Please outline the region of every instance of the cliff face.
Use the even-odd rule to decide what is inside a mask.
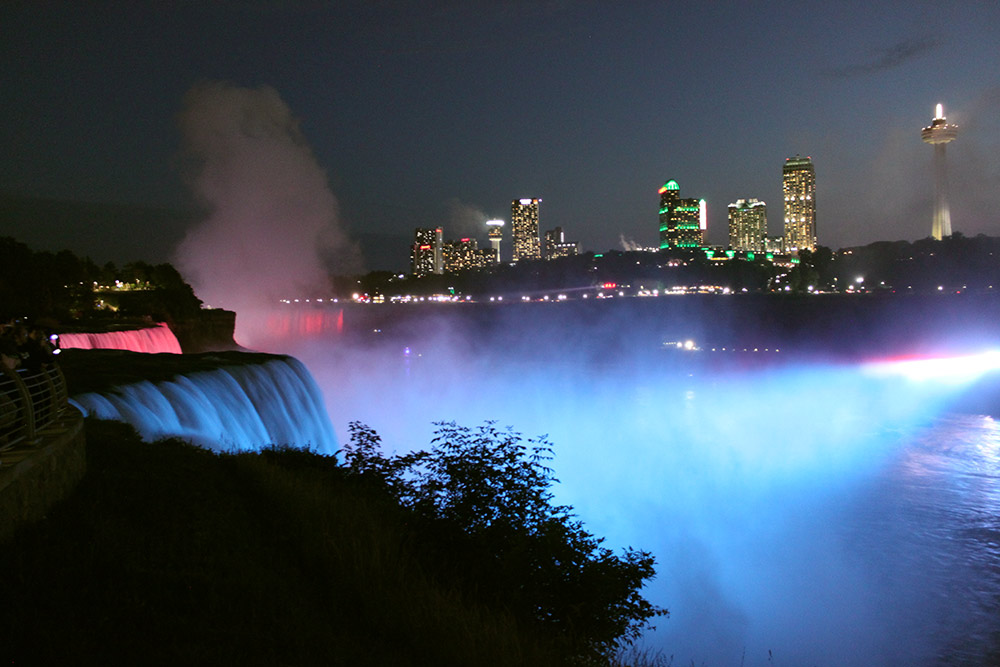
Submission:
[[[236,312],[220,309],[205,309],[200,311],[196,317],[177,320],[170,323],[170,327],[179,342],[181,349],[184,353],[196,353],[210,351],[240,349],[234,339]]]

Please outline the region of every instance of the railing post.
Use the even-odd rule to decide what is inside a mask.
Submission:
[[[29,392],[26,386],[17,372],[6,367],[6,365],[0,365],[3,371],[4,375],[11,379],[17,389],[20,399],[20,405],[25,424],[24,438],[29,441],[34,440],[35,436],[35,430],[34,410]]]
[[[5,409],[13,411],[14,418],[10,423],[2,424],[0,435],[0,448],[6,449],[15,444],[22,441],[34,443],[40,432],[58,419],[68,404],[68,392],[64,375],[56,363],[42,365],[36,372],[29,372],[25,369],[15,370],[0,365],[0,390],[5,403]]]
[[[44,375],[48,389],[51,419],[54,420],[66,405],[66,390],[65,380],[60,369],[56,363],[43,364],[41,371]]]

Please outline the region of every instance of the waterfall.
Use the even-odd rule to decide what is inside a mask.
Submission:
[[[303,364],[292,357],[282,357],[260,364],[226,366],[215,370],[199,372],[156,383],[143,381],[118,387],[107,393],[86,393],[74,396],[69,400],[87,416],[126,422],[133,426],[145,441],[176,437],[215,451],[234,451],[257,450],[272,444],[306,447],[323,454],[333,454],[337,448],[337,442],[317,384]]]
[[[65,348],[98,349],[119,349],[145,353],[182,353],[180,345],[173,333],[165,323],[159,323],[154,327],[132,330],[97,333],[60,333],[60,347]]]

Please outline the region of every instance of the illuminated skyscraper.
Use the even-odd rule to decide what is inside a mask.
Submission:
[[[565,240],[564,233],[561,227],[556,227],[555,229],[546,231],[545,234],[544,255],[546,260],[551,260],[563,257],[574,256],[579,254],[579,245],[575,242],[568,242]]]
[[[817,242],[816,223],[815,171],[810,157],[802,158],[797,156],[792,158],[787,158],[783,168],[784,222],[784,250],[788,253],[794,253],[802,249],[814,250]]]
[[[415,231],[415,240],[411,248],[411,266],[413,275],[418,277],[434,273],[440,275],[443,271],[443,228],[432,229],[418,228]]]
[[[766,207],[765,203],[754,199],[740,199],[728,205],[729,231],[729,244],[731,249],[739,251],[763,252],[767,250],[767,230]]]
[[[455,272],[465,270],[479,265],[480,255],[478,248],[478,244],[474,239],[468,238],[461,238],[463,239],[445,242],[443,247],[444,265],[445,272]]]
[[[494,263],[500,262],[500,247],[502,239],[502,229],[504,222],[498,219],[490,220],[485,223],[488,229],[488,236],[495,258]]]
[[[705,201],[692,198],[685,199],[679,198],[679,184],[674,180],[670,180],[660,188],[659,229],[660,248],[697,248],[703,246],[703,237],[706,226],[706,216]]]
[[[539,204],[541,200],[536,198],[530,199],[513,200],[512,205],[511,223],[513,238],[513,261],[540,259],[539,216]]]
[[[922,129],[921,136],[923,141],[934,146],[934,161],[935,193],[931,235],[935,239],[940,240],[945,236],[951,236],[952,232],[947,195],[948,183],[946,167],[946,144],[953,140],[957,137],[957,126],[947,124],[943,111],[943,105],[937,104],[936,113],[931,125]]]

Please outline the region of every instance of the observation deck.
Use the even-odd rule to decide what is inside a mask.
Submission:
[[[41,519],[53,505],[71,492],[84,475],[86,463],[82,414],[67,404],[67,386],[61,370],[54,364],[47,364],[36,370],[0,368],[0,543],[10,537],[17,525]]]
[[[921,129],[921,137],[924,142],[930,144],[944,144],[954,140],[957,137],[958,127],[955,125],[948,124],[943,114],[943,109],[942,105],[938,105],[936,110],[937,112],[930,125]]]

